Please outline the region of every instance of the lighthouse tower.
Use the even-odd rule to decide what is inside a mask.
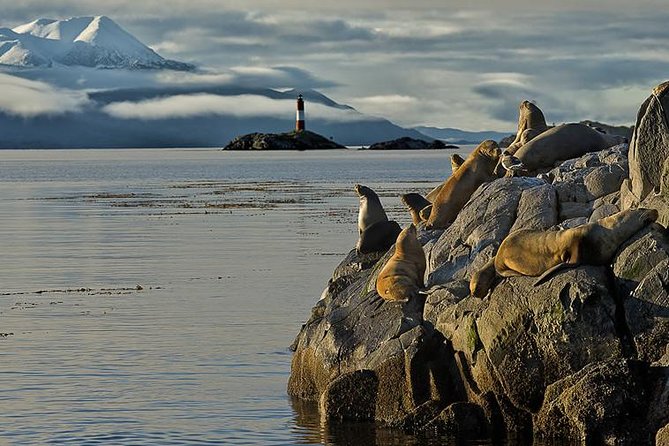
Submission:
[[[296,126],[296,132],[305,131],[305,120],[304,103],[303,96],[300,94],[297,99],[297,103]]]

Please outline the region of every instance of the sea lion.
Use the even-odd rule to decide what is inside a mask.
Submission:
[[[358,228],[360,235],[367,228],[373,224],[382,221],[388,221],[388,219],[384,209],[378,196],[371,188],[359,184],[355,184],[354,188],[359,197],[360,203],[358,217]]]
[[[458,170],[462,165],[466,161],[458,154],[453,154],[450,159],[451,163],[452,172],[450,173],[452,174]],[[436,197],[439,193],[444,184],[443,182],[434,188],[427,194],[425,198],[431,203],[433,202]]]
[[[543,112],[534,104],[526,100],[520,103],[519,108],[519,114],[518,127],[516,137],[512,143],[504,150],[513,156],[520,147],[528,142],[548,129]]]
[[[495,282],[498,276],[495,269],[495,257],[493,257],[479,270],[473,274],[470,280],[470,294],[475,297],[480,298],[484,298],[488,291],[493,288]]]
[[[357,184],[354,188],[360,199],[360,203],[358,217],[358,222],[359,238],[356,245],[357,252],[364,254],[377,251],[385,251],[394,243],[397,236],[402,229],[395,221],[389,221],[384,209],[378,196],[371,188]]]
[[[450,159],[451,163],[452,171],[453,172],[457,171],[458,169],[465,161],[459,154],[452,154]]]
[[[408,208],[411,215],[413,224],[417,225],[419,223],[423,220],[420,215],[421,210],[431,205],[431,203],[421,195],[417,193],[409,193],[401,196],[401,200]]]
[[[395,252],[382,268],[376,280],[376,290],[383,299],[395,301],[405,301],[417,295],[424,286],[424,276],[426,268],[426,262],[424,250],[417,238],[416,226],[412,224],[401,232],[397,238]]]
[[[626,138],[622,136],[603,134],[584,124],[572,123],[554,127],[544,132],[521,147],[514,154],[525,166],[530,171],[546,168],[552,168],[557,162],[579,157],[589,152],[599,151],[618,144],[626,142]]]
[[[432,209],[432,204],[431,204],[420,210],[419,215],[421,219],[421,221],[426,221],[429,219]]]
[[[444,183],[437,196],[435,197],[426,228],[431,229],[445,228],[453,222],[459,212],[480,185],[495,178],[494,171],[499,161],[500,151],[496,142],[491,140],[486,140],[481,143],[468,157],[458,170],[451,175]]]
[[[658,218],[657,209],[639,209],[625,210],[595,222],[569,229],[548,231],[534,230],[518,230],[508,235],[501,244],[494,258],[494,270],[496,275],[507,277],[522,275],[527,276],[540,276],[534,285],[538,285],[548,279],[554,273],[566,267],[575,267],[582,264],[597,265],[609,265],[619,246],[641,229]],[[489,262],[482,270],[474,274],[470,283],[470,292],[479,297],[484,296],[492,285]]]

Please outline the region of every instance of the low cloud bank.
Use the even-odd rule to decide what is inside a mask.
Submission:
[[[59,89],[42,82],[24,79],[0,72],[0,111],[11,115],[30,118],[42,115],[60,115],[72,112],[77,112],[84,108],[88,102],[88,98],[86,92],[63,89]]]
[[[240,95],[226,96],[211,94],[189,94],[172,96],[135,102],[128,101],[112,103],[102,108],[104,112],[116,118],[127,119],[153,120],[187,118],[210,115],[223,115],[243,118],[250,117],[280,117],[293,116],[295,112],[295,100],[276,100],[257,95]],[[338,109],[311,102],[306,108],[307,118],[315,118],[330,121],[341,122],[370,120],[371,118],[364,116],[353,110]]]

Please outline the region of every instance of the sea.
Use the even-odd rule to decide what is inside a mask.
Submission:
[[[0,245],[2,252],[0,278],[0,444],[237,445],[344,444],[389,445],[425,444],[425,440],[370,424],[323,425],[313,404],[292,400],[286,392],[292,356],[289,347],[320,296],[333,270],[356,243],[358,199],[352,187],[359,182],[377,191],[390,217],[405,226],[411,220],[399,198],[403,192],[427,192],[451,173],[449,156],[456,152],[466,156],[471,146],[458,150],[377,152],[351,149],[317,152],[227,152],[211,149],[53,150],[0,150]]]

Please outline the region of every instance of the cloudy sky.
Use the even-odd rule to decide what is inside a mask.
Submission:
[[[62,18],[79,15],[107,15],[165,57],[195,63],[208,71],[208,82],[223,82],[241,74],[259,82],[278,73],[284,77],[285,86],[314,87],[339,102],[348,104],[367,114],[384,116],[403,126],[423,125],[507,131],[515,127],[518,103],[525,98],[538,103],[550,123],[594,119],[616,124],[632,124],[638,107],[654,85],[669,78],[669,11],[664,0],[558,1],[536,5],[536,0],[485,1],[433,0],[396,1],[324,0],[315,1],[273,0],[105,0],[28,0],[14,1],[0,0],[0,26],[12,27],[41,17]],[[226,106],[212,98],[204,98],[213,109]],[[77,107],[79,97],[66,96],[72,107]],[[111,112],[121,114],[131,112],[120,106]]]

